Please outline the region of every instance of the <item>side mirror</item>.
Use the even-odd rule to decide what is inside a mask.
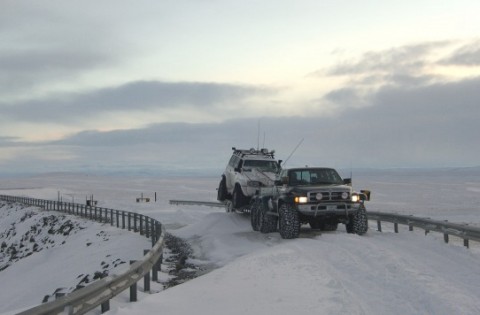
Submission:
[[[345,178],[344,180],[343,178],[343,182],[346,186],[347,185],[351,186],[352,184],[352,179],[350,178]]]
[[[234,171],[240,173],[241,172],[241,168],[234,168]]]
[[[361,193],[365,195],[366,199],[366,201],[370,201],[371,191],[369,190],[360,190]]]

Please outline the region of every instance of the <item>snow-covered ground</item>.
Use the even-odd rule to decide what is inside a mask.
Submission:
[[[306,314],[313,313],[322,314],[480,314],[480,245],[473,243],[471,249],[463,248],[460,243],[443,244],[443,235],[432,233],[425,237],[421,231],[409,232],[404,227],[397,235],[386,225],[383,233],[375,231],[375,222],[371,222],[371,229],[364,237],[346,234],[343,225],[335,232],[314,232],[305,227],[297,240],[282,240],[277,233],[265,234],[251,231],[249,219],[246,215],[225,213],[223,209],[197,206],[173,206],[168,204],[168,199],[183,199],[215,201],[219,177],[202,178],[196,177],[162,178],[105,177],[88,175],[53,174],[31,178],[13,179],[1,179],[0,194],[21,195],[56,200],[59,194],[63,200],[83,202],[87,196],[94,195],[100,206],[138,212],[154,217],[164,223],[170,232],[189,241],[194,251],[194,256],[189,261],[212,271],[195,279],[156,294],[142,295],[139,303],[116,303],[108,314],[144,314],[155,313],[178,314]],[[354,189],[372,189],[372,200],[366,207],[370,210],[401,213],[480,225],[480,203],[478,197],[480,190],[480,175],[476,172],[446,170],[442,171],[366,171],[354,175]],[[62,286],[53,279],[60,268],[71,264],[66,257],[81,248],[84,257],[99,256],[100,262],[105,258],[105,252],[87,252],[91,246],[84,246],[86,240],[79,237],[78,244],[66,242],[66,246],[49,249],[48,264],[42,255],[32,261],[34,254],[0,272],[0,305],[9,300],[3,294],[12,290],[24,293],[37,290],[28,284],[54,281],[52,288]],[[129,240],[120,240],[123,234],[119,232],[118,239],[112,235],[109,240],[98,242],[114,248],[121,243],[136,250],[141,245],[131,244],[130,237],[133,233],[127,234]],[[92,230],[86,238],[96,235],[99,227],[92,225],[81,231]],[[152,199],[151,203],[135,203],[142,194]],[[63,273],[76,277],[84,272],[80,270],[67,270]],[[8,282],[6,271],[22,279]],[[40,297],[53,290],[42,287]],[[60,248],[69,253],[62,256]],[[25,293],[25,299],[34,297]],[[152,201],[157,192],[157,202]]]

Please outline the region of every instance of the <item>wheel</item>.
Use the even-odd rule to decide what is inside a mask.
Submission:
[[[260,230],[259,223],[259,205],[261,201],[262,200],[256,199],[255,199],[251,206],[251,224],[253,231],[258,231]]]
[[[290,239],[297,238],[299,234],[300,228],[300,223],[298,213],[290,204],[284,203],[279,209],[279,230],[280,234],[283,239]]]
[[[246,199],[239,185],[236,185],[234,189],[232,199],[233,207],[234,209],[238,209],[245,205]]]
[[[222,202],[226,200],[227,198],[226,177],[222,177],[221,181],[220,181],[217,193],[217,200]]]
[[[258,209],[258,221],[259,231],[262,233],[268,233],[275,232],[277,229],[278,220],[276,216],[270,215],[267,214],[268,210],[268,207],[265,201],[262,200],[259,204]]]
[[[360,207],[358,211],[351,216],[349,221],[346,225],[347,233],[355,233],[359,235],[361,235],[365,234],[368,230],[368,219],[366,211],[364,205],[360,205]]]

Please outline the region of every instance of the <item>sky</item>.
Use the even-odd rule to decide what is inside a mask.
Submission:
[[[315,165],[358,168],[466,167],[479,165],[480,73],[480,3],[476,1],[361,1],[273,1],[187,0],[165,1],[19,1],[1,0],[0,8],[0,174],[77,171],[85,172],[140,170],[144,172],[194,170],[223,171],[232,148],[266,147],[276,150],[278,159],[286,159],[300,143],[289,161],[290,165]]]

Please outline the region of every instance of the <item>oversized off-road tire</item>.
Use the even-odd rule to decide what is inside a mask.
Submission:
[[[354,233],[360,235],[361,235],[365,234],[368,230],[368,219],[366,211],[364,205],[360,205],[360,207],[358,211],[351,216],[349,221],[346,225],[347,232],[350,233]]]
[[[280,236],[284,239],[293,239],[298,237],[300,230],[300,222],[298,213],[294,207],[287,203],[285,203],[280,206],[279,211],[279,230]]]
[[[240,186],[237,184],[234,189],[232,197],[233,208],[235,209],[239,209],[245,205],[246,205],[246,201],[247,199],[243,193]]]
[[[259,206],[262,200],[256,199],[252,202],[251,207],[251,214],[250,212],[251,218],[251,224],[252,228],[254,231],[258,231],[260,230],[259,223]]]
[[[220,181],[217,193],[217,200],[222,202],[226,200],[228,194],[226,186],[226,178],[224,177],[222,177],[221,181]]]
[[[275,232],[277,229],[278,220],[276,216],[267,214],[268,210],[268,206],[264,200],[263,200],[259,203],[258,210],[258,221],[259,231],[262,233],[268,233]]]

